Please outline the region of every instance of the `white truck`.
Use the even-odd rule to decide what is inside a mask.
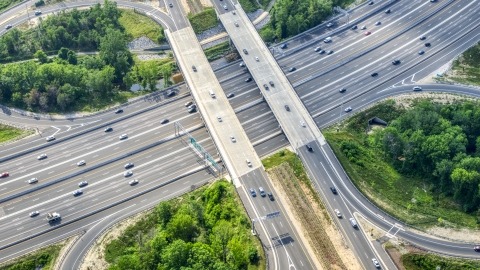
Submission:
[[[52,212],[54,213],[47,213],[47,214],[46,218],[49,223],[50,223],[60,220],[61,218],[60,214],[56,212]]]

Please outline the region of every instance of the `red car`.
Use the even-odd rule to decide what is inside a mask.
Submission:
[[[474,251],[480,251],[480,246],[474,246]]]
[[[9,173],[8,172],[4,172],[0,174],[0,178],[3,178],[9,176]]]
[[[372,32],[368,31],[366,32],[365,33],[366,37],[367,36],[371,34],[371,33]]]

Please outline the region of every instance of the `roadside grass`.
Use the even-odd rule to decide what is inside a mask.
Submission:
[[[208,61],[212,61],[221,58],[227,53],[231,51],[232,51],[232,46],[231,48],[228,41],[226,41],[210,48],[204,50],[204,52],[206,56]]]
[[[357,132],[365,129],[369,118],[376,116],[388,122],[396,118],[404,109],[395,106],[393,100],[380,103],[345,120],[345,126],[337,131],[338,126],[333,126],[322,131],[333,151],[353,183],[365,196],[380,208],[389,214],[409,224],[422,228],[427,228],[433,226],[449,226],[453,224],[462,227],[475,228],[477,224],[474,216],[464,213],[459,205],[454,202],[452,198],[431,193],[430,183],[419,177],[408,177],[400,174],[385,160],[381,154],[368,148],[365,143],[368,137],[364,132]],[[359,153],[353,163],[341,150],[340,146],[341,141],[355,141],[359,146]]]
[[[9,7],[21,2],[21,0],[0,0],[0,12],[2,12],[6,9],[9,8]]]
[[[447,79],[459,83],[469,85],[473,85],[480,86],[480,42],[468,49],[459,57],[453,61],[452,66],[453,75],[448,75],[443,77],[442,79]]]
[[[469,270],[480,269],[480,261],[462,259],[452,258],[443,257],[430,254],[419,254],[409,253],[402,256],[402,262],[405,269],[410,270],[438,269],[459,270]]]
[[[205,10],[199,13],[195,14],[188,14],[188,18],[190,22],[195,33],[198,34],[217,25],[218,25],[218,20],[214,8],[210,7],[206,7]]]
[[[0,143],[2,143],[16,138],[28,132],[24,130],[15,128],[10,126],[0,124]]]
[[[49,270],[53,269],[53,267],[56,261],[60,251],[63,246],[58,244],[56,245],[52,245],[41,249],[33,253],[22,256],[6,263],[0,266],[0,270],[7,270],[30,269],[34,270],[36,269]]]
[[[135,12],[130,10],[122,10],[122,14],[119,20],[120,24],[125,28],[127,38],[127,42],[133,40],[142,36],[146,36],[155,42],[160,42],[165,41],[165,38],[162,27],[152,19],[144,15]]]

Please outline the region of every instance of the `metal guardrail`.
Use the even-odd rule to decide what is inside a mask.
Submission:
[[[334,70],[345,64],[358,58],[382,46],[396,38],[401,35],[409,31],[434,15],[456,0],[449,0],[435,10],[431,13],[419,20],[412,24],[408,27],[399,32],[385,40],[377,44],[358,54],[340,62],[334,65],[327,69],[310,76],[299,81],[294,83],[292,86],[297,87],[303,84],[321,76]]]
[[[44,188],[58,183],[88,172],[128,157],[134,155],[138,153],[175,139],[176,137],[174,134],[163,139],[145,146],[139,148],[129,152],[116,157],[76,172],[59,178],[37,186],[33,188],[20,192],[4,198],[0,198],[0,203],[2,203],[24,195],[30,193],[31,193]],[[199,125],[195,127],[187,129],[192,132],[200,129],[204,127],[203,125]]]
[[[124,120],[157,108],[160,106],[173,102],[190,95],[189,93],[185,93],[187,94],[179,95],[174,98],[167,100],[149,108],[144,109],[125,116],[106,123],[102,124],[80,132],[75,134],[73,134],[61,139],[57,139],[46,144],[29,149],[6,157],[0,158],[0,163],[7,161],[12,159],[47,147],[54,144],[60,143],[87,133],[110,125]]]
[[[326,38],[327,37],[337,34],[349,28],[351,24],[347,25],[345,25],[338,28],[324,35],[322,35],[312,40],[285,52],[285,53],[280,56],[279,56],[275,59],[278,61],[283,58],[288,56],[300,50],[310,46],[317,42],[322,40]],[[365,19],[375,14],[376,13],[381,11],[390,5],[397,0],[393,0],[387,2],[368,13],[356,19],[355,21],[360,21]]]

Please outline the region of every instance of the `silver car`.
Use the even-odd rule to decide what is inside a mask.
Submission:
[[[77,165],[78,166],[82,166],[86,164],[85,160],[82,160],[78,162]]]
[[[39,215],[39,211],[34,211],[29,214],[30,217],[34,217],[38,215]]]
[[[79,187],[83,187],[89,184],[88,183],[87,181],[83,181],[78,184]]]
[[[31,184],[38,182],[38,179],[37,178],[33,178],[29,180],[28,183]]]
[[[128,135],[126,134],[121,134],[123,135],[119,136],[119,139],[122,140],[128,138]]]
[[[124,173],[124,177],[128,177],[134,174],[133,173],[132,171],[127,171]]]
[[[48,157],[47,156],[46,154],[42,154],[37,157],[38,160],[41,160]]]
[[[83,191],[81,189],[77,189],[79,190],[75,190],[73,193],[73,196],[77,196],[83,194]]]

